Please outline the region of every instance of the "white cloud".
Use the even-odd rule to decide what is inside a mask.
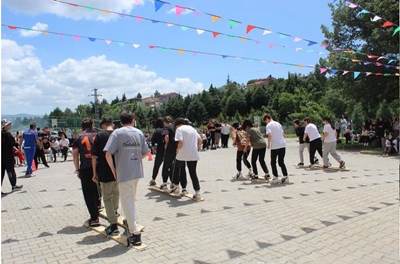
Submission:
[[[193,13],[193,11],[188,9],[184,9],[180,15],[185,15]],[[165,12],[168,14],[176,14],[176,8],[174,8],[176,7],[172,8]]]
[[[37,114],[49,113],[58,106],[63,110],[68,107],[73,110],[80,104],[87,104],[94,99],[87,96],[97,87],[99,94],[110,102],[117,96],[121,97],[124,92],[128,98],[134,97],[140,92],[144,97],[152,95],[157,90],[161,93],[178,92],[183,95],[201,92],[204,88],[203,83],[196,83],[188,78],[177,78],[171,80],[160,77],[155,72],[147,70],[146,66],[134,65],[133,67],[113,61],[107,59],[105,55],[78,60],[69,58],[49,68],[43,68],[40,60],[34,53],[34,47],[28,45],[22,46],[11,40],[2,39],[2,60],[1,65],[2,73],[2,100],[1,107],[4,114],[30,113]]]
[[[36,31],[24,30],[20,30],[20,35],[23,37],[34,37],[43,34],[42,32]],[[39,30],[46,31],[48,29],[48,25],[43,23],[37,22],[31,29],[35,30]]]
[[[40,14],[53,14],[58,16],[77,20],[82,19],[93,20],[108,21],[117,19],[119,16],[112,14],[107,14],[97,11],[89,11],[85,8],[78,7],[74,7],[70,5],[48,0],[33,1],[21,0],[4,0],[1,2],[16,12],[20,12],[26,14],[34,16]],[[130,13],[136,5],[136,1],[140,6],[145,4],[144,0],[137,1],[131,0],[120,0],[116,1],[104,0],[75,0],[70,2],[72,2],[78,5],[82,5],[100,9],[114,11],[120,13]]]

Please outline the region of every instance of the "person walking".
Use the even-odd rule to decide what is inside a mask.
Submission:
[[[137,212],[135,204],[138,183],[140,179],[144,177],[142,159],[147,157],[149,149],[148,148],[142,131],[134,127],[135,120],[134,118],[134,114],[128,111],[123,111],[120,116],[121,128],[115,130],[110,136],[104,150],[107,162],[114,176],[118,183],[121,203],[128,225],[129,230],[132,235],[129,238],[129,243],[135,246],[140,246],[142,243],[140,230],[137,224]],[[113,161],[112,154],[115,158],[115,166]]]
[[[100,226],[99,218],[99,213],[98,208],[100,205],[99,194],[98,190],[97,185],[93,180],[92,155],[93,143],[96,136],[97,132],[93,130],[93,121],[88,118],[84,118],[81,123],[82,133],[78,135],[73,144],[73,161],[77,175],[81,182],[82,190],[85,202],[90,215],[90,219],[88,221],[89,226],[93,227]],[[65,132],[62,137],[66,138],[65,137]]]
[[[286,150],[286,144],[284,136],[285,136],[283,129],[280,123],[273,120],[272,116],[267,112],[263,117],[263,121],[267,124],[266,128],[266,132],[268,139],[267,148],[271,150],[271,163],[272,173],[274,177],[273,179],[273,183],[278,183],[279,180],[278,175],[276,163],[276,159],[278,158],[278,164],[281,169],[283,177],[281,179],[280,183],[289,182],[288,172],[284,161]]]
[[[309,142],[309,138],[307,137],[305,142],[304,140],[304,135],[305,127],[302,125],[301,125],[299,120],[297,119],[296,119],[292,122],[294,123],[295,131],[295,132],[299,139],[299,156],[300,162],[296,165],[300,166],[304,166],[304,157],[303,152],[304,154],[304,149],[307,148],[309,153],[310,149]]]
[[[167,188],[167,183],[168,179],[172,182],[173,164],[173,163],[176,157],[176,153],[177,143],[175,140],[175,131],[174,126],[172,123],[172,118],[169,116],[165,116],[163,120],[164,128],[164,148],[165,150],[163,166],[162,171],[162,184],[160,185],[160,189],[164,189]]]
[[[309,167],[315,166],[313,165],[316,164],[318,160],[314,159],[316,151],[318,151],[319,155],[323,158],[322,147],[322,143],[321,136],[316,126],[312,123],[310,118],[306,117],[304,120],[306,126],[303,138],[304,142],[305,141],[308,135],[310,142],[310,154],[309,152],[310,163]]]
[[[188,125],[188,120],[180,117],[175,120],[175,141],[177,141],[177,153],[175,163],[174,165],[173,184],[171,184],[171,193],[179,193],[179,182],[181,183],[182,189],[182,194],[187,194],[186,185],[187,187],[187,180],[185,170],[185,163],[187,164],[189,172],[195,192],[192,199],[201,199],[200,191],[200,187],[199,180],[197,176],[196,168],[198,160],[200,159],[198,151],[202,144],[202,140],[200,136],[197,132],[192,126]]]
[[[15,140],[9,131],[11,128],[11,122],[4,118],[1,122],[2,129],[1,136],[1,185],[3,182],[6,171],[13,191],[17,191],[22,189],[24,185],[17,185],[17,179],[15,169],[15,164],[14,151],[17,150]],[[5,195],[2,191],[2,196]]]
[[[103,118],[101,125],[103,130],[98,133],[94,139],[93,146],[92,157],[93,180],[96,184],[100,184],[100,188],[102,192],[103,201],[108,220],[110,224],[106,229],[107,234],[114,235],[118,235],[119,231],[117,223],[118,222],[119,192],[118,185],[114,176],[106,160],[103,150],[109,138],[113,131],[113,122],[111,118]]]
[[[249,155],[251,150],[251,146],[250,145],[247,149],[245,153],[244,150],[246,143],[246,132],[241,129],[238,122],[236,122],[232,124],[233,131],[232,134],[233,146],[238,148],[237,149],[236,162],[236,167],[237,171],[236,178],[242,177],[242,161],[248,169],[249,170],[248,175],[250,178],[252,175],[252,170],[251,165],[247,159]]]
[[[30,126],[29,130],[25,131],[22,136],[22,140],[20,148],[23,146],[24,153],[26,158],[27,168],[25,176],[28,177],[32,177],[32,162],[33,162],[36,151],[36,146],[41,146],[36,129],[36,123],[31,123]]]
[[[164,130],[163,118],[158,118],[155,124],[156,130],[153,134],[151,139],[151,143],[155,152],[156,152],[156,157],[154,162],[153,169],[152,178],[149,184],[152,186],[156,185],[156,180],[159,170],[159,169],[163,162],[164,158],[165,151],[164,132],[165,128]]]
[[[45,151],[43,143],[45,140],[43,139],[47,137],[40,133],[38,133],[38,138],[40,143],[40,147],[37,147],[35,153],[34,157],[34,161],[36,169],[38,169],[39,161],[40,160],[41,160],[43,165],[48,168],[49,168],[45,155]]]
[[[329,164],[328,155],[331,154],[333,158],[339,162],[339,168],[341,169],[345,168],[345,163],[337,153],[336,150],[337,140],[336,133],[337,133],[335,128],[331,123],[331,121],[329,117],[324,117],[323,120],[324,125],[323,132],[322,141],[324,142],[323,147],[323,164],[324,162],[323,168],[325,169],[329,168]]]
[[[244,152],[247,152],[251,144],[253,148],[252,152],[251,163],[253,170],[253,175],[250,180],[258,180],[257,159],[258,159],[262,169],[265,174],[264,179],[265,177],[266,182],[269,182],[270,176],[265,160],[266,149],[267,145],[259,129],[254,127],[252,123],[249,119],[245,119],[242,124],[242,128],[246,133],[247,141],[246,139],[246,144],[244,148]]]

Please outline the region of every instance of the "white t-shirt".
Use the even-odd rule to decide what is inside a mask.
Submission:
[[[175,136],[175,141],[183,141],[183,145],[182,147],[178,152],[176,156],[176,159],[182,161],[196,161],[200,159],[198,151],[198,140],[200,136],[194,128],[188,125],[183,125],[176,129]]]
[[[267,133],[268,137],[271,137],[271,144],[270,148],[273,149],[279,149],[284,148],[286,147],[286,143],[284,138],[283,135],[284,132],[282,128],[281,124],[275,121],[271,121],[271,122],[267,124],[266,129],[266,135]]]
[[[329,124],[325,124],[323,130],[324,133],[328,133],[328,135],[329,136],[325,137],[324,142],[330,143],[331,142],[336,142],[336,130],[332,129],[331,125]]]
[[[59,142],[59,146],[62,147],[69,147],[69,140],[67,139],[62,140],[62,138]]]
[[[224,125],[223,123],[222,126],[221,133],[225,135],[227,135],[231,132],[230,131],[231,126],[228,124]]]
[[[320,135],[318,130],[316,126],[313,124],[311,123],[307,125],[305,129],[305,133],[307,133],[310,140],[311,141],[312,141],[318,138],[321,138],[321,135]]]

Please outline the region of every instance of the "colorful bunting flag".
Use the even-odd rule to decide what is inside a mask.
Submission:
[[[90,37],[88,38],[91,42],[95,42],[96,38],[92,38]]]
[[[175,6],[176,16],[182,15],[180,14],[186,9],[183,7],[179,6]]]
[[[248,25],[246,29],[246,34],[247,34],[252,30],[255,28],[256,28],[256,27],[252,25]]]
[[[155,2],[155,12],[156,12],[166,3],[158,0],[155,0],[154,4]]]
[[[105,40],[106,43],[109,44],[113,41],[110,40]]]
[[[354,72],[354,79],[355,79],[359,76],[360,72]]]
[[[341,75],[344,75],[348,73],[350,71],[343,71],[343,74]]]
[[[320,68],[320,74],[322,74],[326,72],[327,70],[327,68]]]
[[[214,23],[218,20],[222,18],[218,16],[214,16],[213,14],[212,19],[212,23]]]
[[[294,40],[294,42],[298,42],[302,40],[301,38],[296,37]]]
[[[357,7],[357,5],[353,3],[351,3],[347,6],[353,9]]]
[[[393,36],[392,34],[393,37],[398,31],[399,33],[400,30],[400,26],[398,27],[394,30]]]
[[[180,50],[182,49],[178,50],[178,52],[179,54],[183,54],[184,52],[184,50]]]
[[[230,28],[232,29],[238,22],[233,20],[230,20]]]
[[[381,27],[385,28],[386,27],[392,26],[394,24],[392,22],[388,21],[386,21]]]
[[[206,31],[199,29],[196,30],[199,35],[204,33]]]
[[[141,45],[137,44],[133,44],[131,45],[135,48],[137,48]]]
[[[379,20],[382,18],[380,17],[376,15],[375,14],[374,18],[370,18],[372,19],[370,20],[374,22]]]
[[[263,35],[271,34],[273,32],[269,30],[264,30],[263,33]]]
[[[339,70],[333,69],[331,71],[332,74],[336,74],[338,71]]]
[[[218,32],[212,32],[213,37],[215,38],[221,33]]]
[[[307,46],[311,46],[317,44],[317,42],[311,41],[310,40]]]
[[[364,9],[362,10],[359,12],[358,12],[356,16],[358,17],[362,14],[366,14],[370,13],[370,12]]]

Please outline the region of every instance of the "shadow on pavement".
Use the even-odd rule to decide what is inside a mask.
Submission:
[[[129,250],[134,250],[120,244],[117,244],[112,247],[110,247],[103,249],[99,252],[88,256],[88,259],[97,259],[110,258],[115,257],[121,255],[125,253]]]
[[[67,226],[62,229],[58,231],[57,230],[57,234],[79,234],[84,233],[89,231],[91,230],[83,226],[77,226],[79,227],[73,226]]]

